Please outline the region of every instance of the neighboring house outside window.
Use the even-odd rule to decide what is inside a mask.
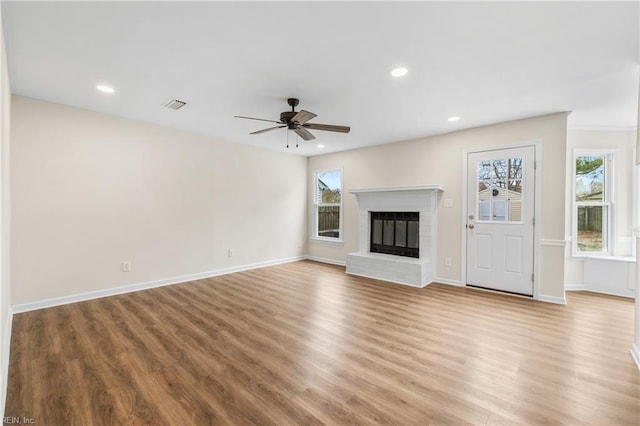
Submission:
[[[573,256],[606,255],[611,254],[612,219],[613,191],[613,151],[595,150],[597,151],[576,151],[574,155],[573,242]]]
[[[314,232],[313,234],[315,238],[342,241],[342,170],[329,170],[314,173],[314,181],[315,192],[314,203]]]

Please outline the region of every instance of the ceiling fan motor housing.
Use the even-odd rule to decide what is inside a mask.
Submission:
[[[297,114],[297,112],[291,111],[285,111],[280,114],[280,121],[284,123],[289,123],[293,117]]]

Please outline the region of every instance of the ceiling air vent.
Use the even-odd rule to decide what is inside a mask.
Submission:
[[[177,110],[185,106],[186,104],[187,103],[176,99],[173,99],[168,102],[163,105],[163,106],[168,108],[170,109]]]

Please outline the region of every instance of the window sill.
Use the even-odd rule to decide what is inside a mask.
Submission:
[[[569,259],[576,261],[583,261],[586,259],[592,259],[607,260],[625,262],[635,262],[636,258],[632,256],[617,256],[605,254],[601,254],[581,255],[574,255]]]
[[[344,244],[344,240],[340,239],[323,237],[311,237],[311,241],[325,243],[336,245],[342,245]]]

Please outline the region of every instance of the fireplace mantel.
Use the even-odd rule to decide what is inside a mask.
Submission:
[[[416,186],[406,186],[354,189],[348,191],[357,197],[359,212],[359,251],[347,255],[347,273],[374,278],[417,287],[423,287],[433,281],[435,274],[437,215],[437,195],[444,190],[441,185],[420,185]],[[419,212],[420,216],[419,233],[419,240],[420,254],[418,259],[370,252],[369,248],[371,227],[370,216],[372,211],[403,212]]]
[[[390,192],[396,193],[397,192],[420,192],[443,191],[442,185],[434,184],[436,185],[425,185],[409,186],[387,187],[370,188],[354,189],[349,190],[349,193],[356,195],[365,194],[379,193]]]

